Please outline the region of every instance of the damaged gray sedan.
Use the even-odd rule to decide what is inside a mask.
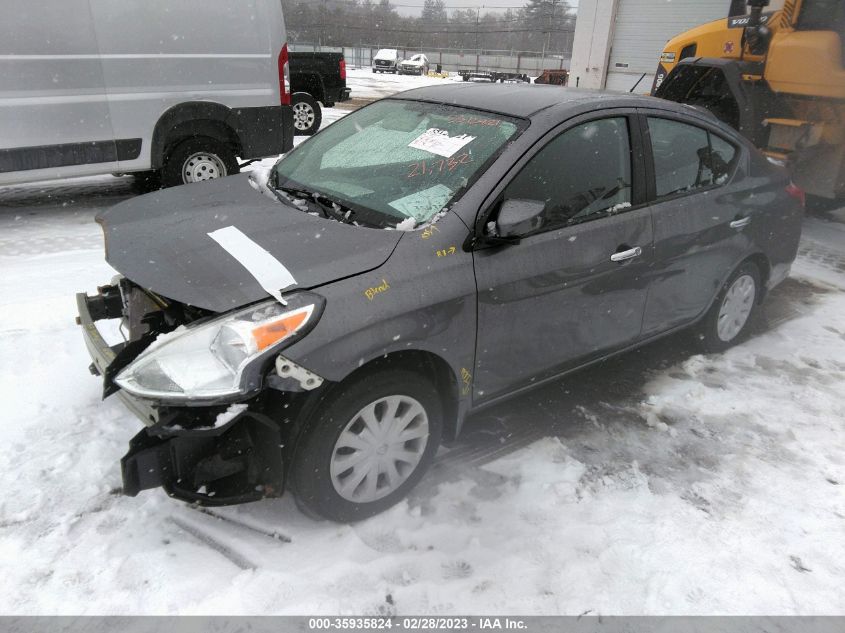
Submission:
[[[79,322],[106,396],[116,393],[145,423],[122,460],[124,494],[162,486],[173,497],[206,505],[234,504],[278,496],[288,487],[306,512],[342,522],[372,516],[400,500],[422,478],[440,444],[455,439],[468,413],[679,329],[695,326],[706,349],[717,352],[742,339],[765,293],[786,277],[798,247],[803,193],[736,133],[705,113],[656,99],[542,87],[469,84],[418,89],[367,106],[334,123],[280,160],[267,175],[236,176],[147,195],[117,205],[96,218],[105,233],[106,259],[121,274],[94,296],[78,294]],[[109,346],[94,322],[118,318],[126,341]]]

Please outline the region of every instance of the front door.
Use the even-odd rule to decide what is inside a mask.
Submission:
[[[474,390],[475,401],[482,401],[556,374],[573,365],[635,341],[640,335],[647,290],[648,269],[652,256],[652,224],[649,208],[638,205],[639,178],[628,128],[636,120],[624,115],[575,123],[549,140],[523,167],[504,189],[499,204],[510,199],[527,199],[545,202],[542,227],[522,237],[519,244],[479,250],[474,254],[478,292],[478,327]]]

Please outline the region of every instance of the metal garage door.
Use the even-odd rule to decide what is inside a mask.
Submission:
[[[694,26],[710,21],[727,17],[730,0],[619,0],[614,31],[606,84],[607,89],[629,91],[644,73],[648,74],[637,87],[636,92],[646,93],[650,91],[661,53],[665,45],[672,37]]]

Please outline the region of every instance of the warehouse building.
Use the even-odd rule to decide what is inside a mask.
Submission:
[[[729,11],[730,0],[580,0],[570,68],[570,85],[596,89],[605,89],[646,93],[651,90],[660,55],[665,45],[672,37],[697,25],[721,18],[726,18]]]

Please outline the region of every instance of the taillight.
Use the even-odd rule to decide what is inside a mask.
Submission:
[[[343,80],[347,79],[346,78],[346,67],[345,58],[341,58],[339,64],[339,68],[340,78]]]
[[[787,194],[791,197],[799,201],[802,207],[802,209],[806,208],[806,196],[805,192],[802,188],[798,186],[791,182],[786,189]]]
[[[289,62],[288,47],[286,43],[280,51],[278,59],[279,84],[280,88],[280,101],[281,105],[291,105],[291,94],[290,77]]]

